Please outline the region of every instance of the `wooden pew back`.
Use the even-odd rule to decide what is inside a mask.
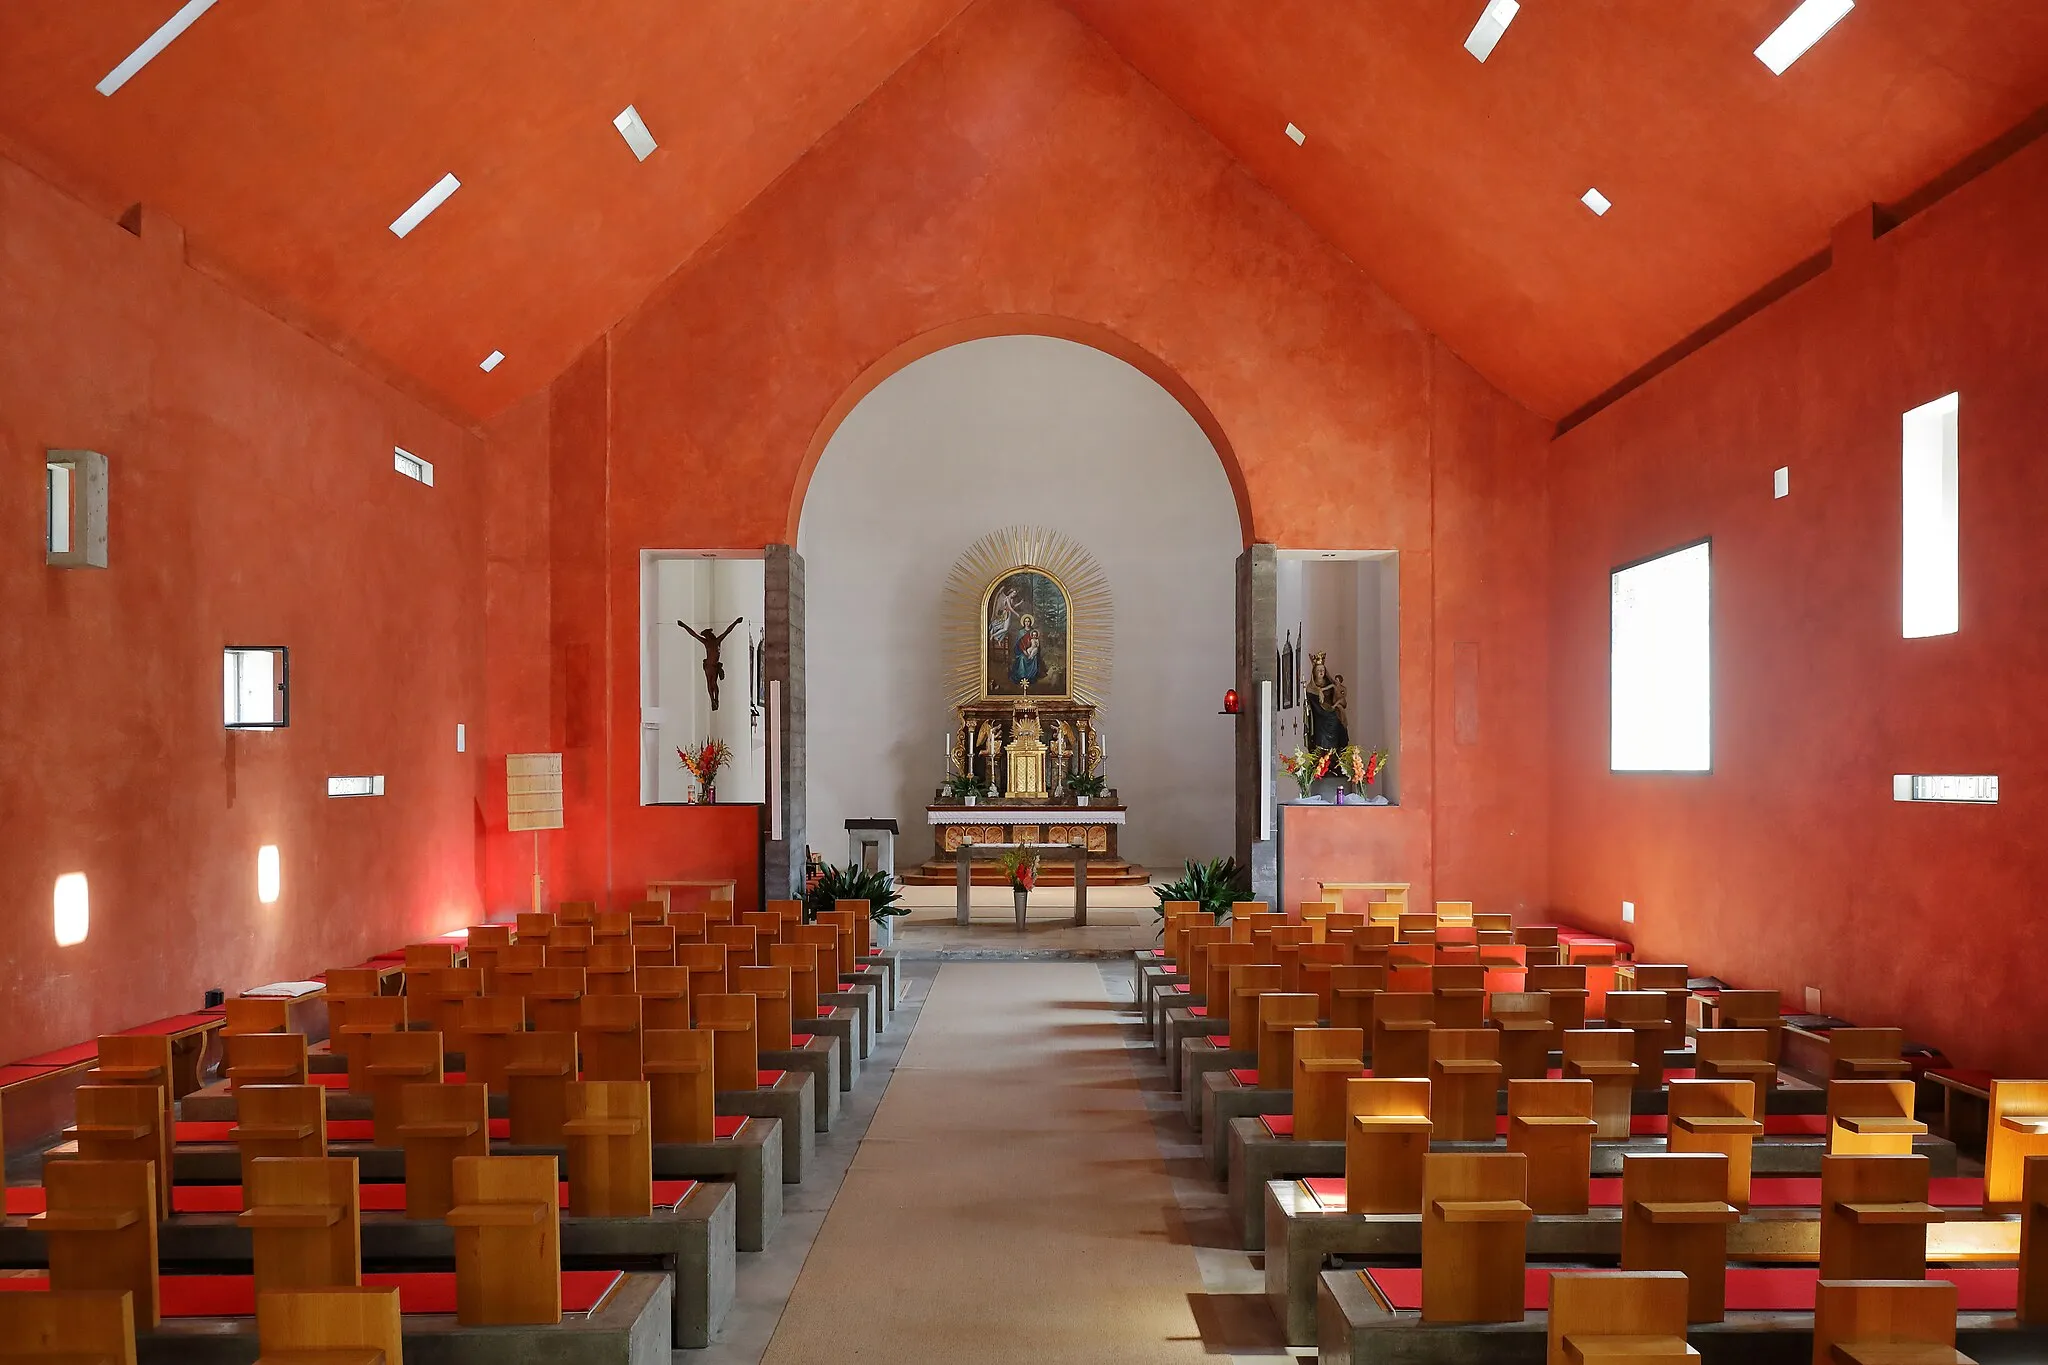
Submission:
[[[648,1082],[636,1081],[582,1081],[569,1086],[566,1135],[570,1214],[581,1217],[647,1217],[652,1211],[651,1097]]]
[[[1502,1084],[1499,1056],[1500,1033],[1488,1028],[1433,1028],[1427,1035],[1428,1078],[1431,1083],[1431,1115],[1436,1140],[1490,1142],[1495,1137],[1498,1094]]]
[[[775,965],[733,967],[728,973],[734,993],[751,995],[755,998],[759,1049],[767,1051],[789,1051],[793,1046],[792,974],[789,967]]]
[[[686,967],[675,965],[642,966],[638,972],[638,983],[642,1009],[642,1025],[644,1030],[664,1029],[668,1030],[688,1028],[690,1024],[689,997],[690,975]]]
[[[536,1031],[511,1036],[506,1068],[510,1141],[523,1146],[559,1146],[563,1140],[562,1127],[566,1121],[568,1084],[575,1079],[577,1067],[577,1039],[572,1031]]]
[[[327,1157],[325,1088],[317,1085],[249,1086],[236,1093],[237,1120],[230,1137],[238,1146],[241,1177],[246,1196],[255,1162],[265,1159],[321,1159]]]
[[[1551,1276],[1546,1365],[1579,1365],[1588,1360],[1699,1360],[1699,1352],[1686,1342],[1688,1295],[1686,1278],[1678,1272],[1594,1272],[1555,1273]],[[1628,1338],[1642,1353],[1632,1357],[1620,1354],[1614,1338]]]
[[[1195,989],[1202,992],[1208,1019],[1215,1025],[1227,1024],[1231,1021],[1233,1004],[1230,987],[1233,967],[1255,963],[1255,946],[1248,943],[1225,942],[1212,945],[1207,952],[1208,967],[1205,983],[1194,983]]]
[[[225,1037],[225,1071],[232,1091],[238,1093],[244,1085],[303,1085],[309,1082],[309,1062],[307,1040],[303,1033],[251,1032]]]
[[[1440,963],[1430,968],[1430,987],[1437,1000],[1434,1019],[1439,1028],[1460,1029],[1481,1029],[1485,1022],[1484,969],[1477,965],[1444,965]]]
[[[361,1284],[362,1269],[358,1164],[354,1158],[290,1158],[264,1157],[245,1166],[244,1207],[236,1222],[251,1232],[256,1292],[354,1286]]]
[[[717,1090],[723,1092],[756,1090],[759,1071],[757,1005],[754,996],[742,994],[717,994],[695,997],[696,1027],[714,1034],[714,1080]]]
[[[488,1092],[482,1084],[408,1084],[400,1092],[402,1119],[397,1130],[404,1153],[406,1216],[413,1220],[441,1219],[454,1204],[453,1162],[460,1157],[489,1155]]]
[[[68,1160],[48,1163],[44,1171],[46,1212],[28,1218],[28,1225],[45,1233],[50,1289],[59,1292],[90,1291],[128,1292],[133,1295],[137,1330],[154,1331],[160,1320],[157,1274],[158,1196],[155,1187],[155,1166],[150,1162]]]
[[[456,1229],[457,1321],[464,1326],[558,1323],[561,1319],[558,1165],[552,1156],[516,1157],[469,1156],[458,1159],[453,1170],[457,1203],[445,1220]]]
[[[1624,1141],[1630,1134],[1633,1089],[1637,1073],[1634,1033],[1624,1029],[1580,1029],[1561,1031],[1562,1074],[1565,1079],[1588,1079],[1594,1086],[1594,1112],[1599,1140]]]
[[[1927,1225],[1944,1219],[1942,1213],[1928,1202],[1930,1162],[1922,1155],[1823,1156],[1821,1180],[1820,1276],[1823,1280],[1922,1279],[1926,1273]]]
[[[282,1033],[288,1030],[288,1002],[282,999],[260,998],[231,998],[224,1001],[224,1023],[220,1033],[225,1038],[254,1033]]]
[[[1291,1085],[1294,1071],[1294,1040],[1296,1029],[1313,1028],[1318,1022],[1314,995],[1269,993],[1259,996],[1258,1011],[1259,1034],[1257,1042],[1260,1089],[1281,1090]]]
[[[52,1292],[17,1292],[0,1294],[0,1362],[45,1362],[49,1365],[76,1365],[81,1361],[96,1365],[136,1365],[136,1329],[133,1296],[125,1292],[95,1291]]]
[[[1346,1082],[1345,1175],[1347,1213],[1415,1213],[1422,1207],[1423,1160],[1428,1152],[1431,1134],[1429,1081],[1375,1077],[1354,1078]]]
[[[1371,1041],[1374,1025],[1374,1001],[1386,985],[1387,969],[1383,966],[1354,963],[1331,966],[1329,973],[1331,997],[1328,1017],[1333,1027],[1360,1028]]]
[[[663,1030],[650,1030],[643,1035],[646,1074],[650,1088],[650,1131],[652,1141],[663,1143],[710,1143],[715,1137],[714,1034],[704,1030]]]
[[[1911,1065],[1902,1059],[1903,1031],[1897,1028],[1835,1028],[1829,1032],[1830,1078],[1854,1080],[1899,1079],[1911,1075]]]
[[[1657,1153],[1623,1156],[1623,1217],[1621,1267],[1625,1270],[1673,1270],[1685,1273],[1688,1287],[1687,1322],[1716,1322],[1725,1316],[1725,1273],[1728,1227],[1740,1217],[1738,1211],[1722,1197],[1728,1185],[1727,1158],[1717,1153]]]
[[[291,1362],[360,1362],[380,1355],[384,1365],[402,1365],[402,1332],[398,1289],[352,1287],[259,1291],[256,1303],[260,1361]]]
[[[586,990],[585,971],[581,965],[569,966],[555,964],[551,959],[550,964],[532,973],[526,993],[528,1014],[533,1030],[549,1032],[574,1032],[580,1020],[580,1001]]]
[[[1910,1155],[1914,1138],[1928,1132],[1925,1124],[1914,1118],[1914,1086],[1909,1080],[1834,1080],[1828,1084],[1828,1152],[1833,1155]]]
[[[1556,1042],[1558,1031],[1551,1018],[1551,996],[1542,992],[1497,992],[1489,996],[1488,1013],[1501,1035],[1500,1050],[1503,1077],[1508,1080],[1546,1078],[1549,1066],[1549,1055]]]
[[[1267,993],[1277,993],[1281,986],[1281,970],[1276,963],[1249,963],[1232,967],[1230,978],[1231,1012],[1230,1051],[1256,1053],[1259,1047],[1258,1000]]]
[[[1727,1185],[1721,1197],[1740,1211],[1750,1207],[1753,1142],[1764,1131],[1756,1108],[1757,1091],[1750,1081],[1679,1079],[1670,1082],[1667,1099],[1667,1150],[1676,1153],[1718,1153],[1726,1158]]]
[[[1432,993],[1389,991],[1381,992],[1373,1001],[1374,1023],[1372,1059],[1375,1076],[1402,1078],[1426,1078],[1428,1074],[1428,1036],[1434,1026],[1435,997]]]
[[[161,1090],[149,1085],[84,1085],[74,1091],[76,1111],[75,1137],[78,1159],[99,1162],[141,1162],[151,1166],[158,1204],[156,1217],[168,1218],[172,1213],[170,1119]]]
[[[464,1071],[469,1081],[484,1084],[492,1094],[507,1094],[505,1066],[510,1054],[511,1037],[524,1030],[526,1021],[526,1000],[522,995],[466,997],[461,1003],[459,1043],[464,1055]]]
[[[819,1018],[817,951],[812,945],[785,941],[772,946],[769,951],[770,965],[785,968],[790,972],[792,1028],[799,1029],[804,1022]]]
[[[1507,1080],[1508,1149],[1528,1157],[1528,1203],[1537,1214],[1585,1214],[1589,1206],[1592,1141],[1596,1125],[1593,1116],[1593,1088],[1590,1081],[1540,1078]]]
[[[1361,1029],[1301,1028],[1293,1035],[1292,1109],[1295,1141],[1342,1141],[1345,1133],[1347,1083],[1363,1074],[1364,1035]]]
[[[400,1147],[400,1126],[403,1121],[403,1087],[414,1084],[440,1085],[444,1077],[444,1052],[442,1035],[437,1032],[414,1031],[370,1034],[364,1040],[366,1052],[365,1068],[372,1102],[374,1143],[382,1147]]]
[[[589,1080],[638,1081],[641,1077],[642,997],[635,995],[587,995],[581,998],[577,1034],[583,1076]]]
[[[1953,1349],[1955,1344],[1958,1294],[1955,1285],[1946,1281],[1923,1281],[1919,1283],[1832,1281],[1824,1277],[1816,1286],[1813,1365],[1837,1365],[1845,1359],[1867,1359],[1880,1354],[1896,1359],[1898,1355],[1880,1350],[1909,1343]],[[1880,1351],[1866,1353],[1868,1347],[1879,1347]]]
[[[1531,1215],[1527,1200],[1527,1159],[1519,1153],[1432,1153],[1424,1159],[1421,1253],[1422,1271],[1422,1318],[1423,1322],[1521,1322],[1524,1312],[1527,1223]]]
[[[2035,1156],[2048,1156],[2048,1080],[1992,1080],[1986,1134],[1985,1171],[1987,1208],[2011,1208],[2023,1198],[2025,1175]]]

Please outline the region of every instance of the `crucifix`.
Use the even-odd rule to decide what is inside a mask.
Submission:
[[[719,706],[720,682],[724,676],[721,650],[723,642],[745,619],[737,617],[724,631],[714,634],[709,627],[699,631],[678,620],[677,624],[701,644],[705,652],[703,667],[712,710],[716,711]]]

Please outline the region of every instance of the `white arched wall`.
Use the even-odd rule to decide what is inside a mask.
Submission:
[[[960,343],[910,363],[861,400],[831,436],[805,494],[797,539],[805,566],[809,842],[831,860],[844,860],[847,818],[895,817],[902,829],[897,859],[908,867],[931,855],[925,809],[943,776],[943,741],[954,718],[943,688],[942,597],[947,574],[969,544],[988,531],[1016,523],[1062,531],[1102,564],[1116,604],[1112,685],[1099,721],[1107,742],[1106,775],[1132,810],[1121,848],[1126,859],[1156,868],[1230,853],[1233,845],[1233,722],[1216,714],[1234,675],[1234,561],[1243,544],[1234,496],[1216,452],[1188,412],[1151,378],[1105,352],[1050,336],[1010,335]]]

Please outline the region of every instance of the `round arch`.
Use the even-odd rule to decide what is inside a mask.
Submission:
[[[1164,361],[1115,331],[1102,325],[1054,315],[1028,314],[996,314],[963,320],[936,328],[905,341],[868,366],[831,407],[813,434],[793,481],[785,542],[795,546],[808,488],[823,453],[846,418],[861,401],[894,374],[918,360],[952,346],[985,338],[1020,335],[1040,335],[1073,342],[1111,355],[1147,375],[1178,402],[1202,430],[1221,463],[1235,501],[1243,544],[1248,547],[1256,541],[1252,508],[1245,479],[1235,451],[1217,418],[1190,385]]]

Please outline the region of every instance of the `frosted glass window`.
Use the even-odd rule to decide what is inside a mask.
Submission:
[[[1959,553],[1958,394],[1954,393],[1904,413],[1902,477],[1903,531],[1903,634],[1908,639],[1956,633],[1959,629]]]
[[[279,729],[289,724],[288,653],[284,647],[227,647],[223,657],[223,686],[224,726],[233,729]]]
[[[1711,769],[1711,544],[1702,542],[1614,572],[1611,579],[1610,770],[1617,772],[1705,772]]]
[[[82,873],[68,873],[57,878],[54,888],[54,933],[58,946],[73,946],[87,939],[89,928],[89,890],[86,876]]]

